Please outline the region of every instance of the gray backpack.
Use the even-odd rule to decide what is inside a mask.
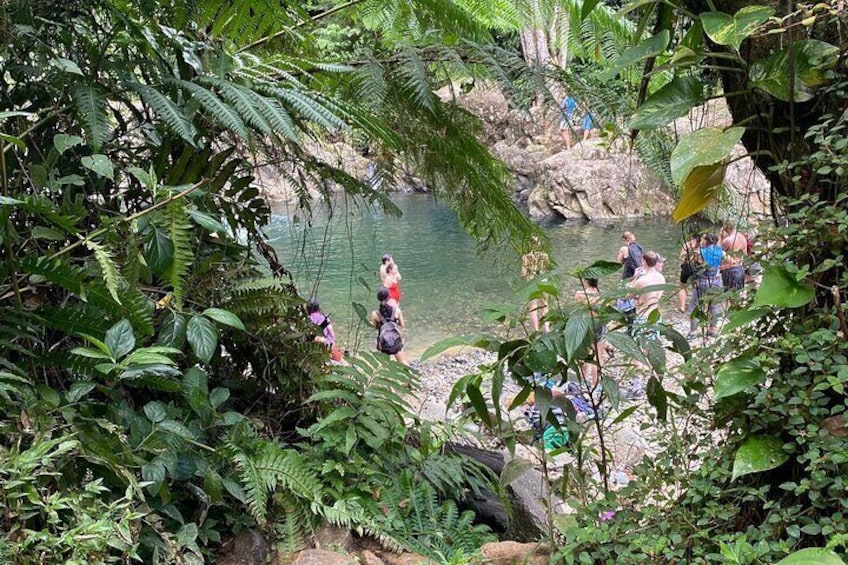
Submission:
[[[399,324],[393,319],[383,321],[378,330],[377,341],[377,348],[380,352],[391,355],[398,353],[403,349],[403,340]]]

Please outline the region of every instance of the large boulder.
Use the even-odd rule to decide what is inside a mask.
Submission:
[[[562,151],[536,164],[537,185],[528,194],[527,205],[530,216],[539,219],[558,216],[567,219],[597,220],[670,214],[674,207],[674,199],[663,187],[661,181],[646,168],[636,156],[630,153],[606,152],[597,140],[589,140],[567,151]]]

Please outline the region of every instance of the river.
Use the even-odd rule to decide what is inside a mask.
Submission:
[[[440,339],[487,329],[480,314],[489,305],[518,305],[514,291],[522,285],[518,260],[505,262],[505,255],[496,251],[478,255],[475,241],[463,231],[454,213],[445,205],[429,195],[403,194],[391,198],[403,214],[400,218],[388,217],[380,210],[342,198],[332,204],[316,202],[311,223],[306,220],[302,211],[278,206],[266,231],[282,262],[293,274],[302,294],[318,296],[323,311],[331,316],[342,349],[371,348],[375,331],[361,323],[353,305],[359,303],[369,312],[376,307],[376,290],[379,285],[378,266],[383,253],[392,253],[403,277],[401,304],[407,326],[405,334],[407,352],[413,358]],[[614,260],[624,230],[633,231],[644,248],[658,251],[668,258],[664,273],[670,283],[676,283],[679,270],[677,256],[683,231],[666,217],[602,223],[555,222],[542,225],[550,239],[553,259],[566,271],[585,266],[599,259]],[[578,286],[577,279],[565,279],[560,293],[570,295]],[[615,276],[603,283],[607,288],[617,280]]]

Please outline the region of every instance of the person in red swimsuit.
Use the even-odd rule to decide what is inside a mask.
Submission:
[[[384,278],[384,284],[389,292],[389,298],[394,301],[396,305],[399,305],[402,296],[399,285],[399,282],[402,278],[396,266],[393,262],[386,266],[386,274]]]

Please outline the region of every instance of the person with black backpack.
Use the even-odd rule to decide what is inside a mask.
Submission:
[[[642,267],[642,258],[644,254],[643,248],[636,241],[636,237],[630,231],[625,231],[622,235],[622,240],[623,244],[620,248],[617,255],[617,262],[623,264],[622,279],[627,280],[633,278],[637,270]]]
[[[378,289],[377,296],[379,303],[378,309],[371,313],[370,321],[372,326],[378,331],[376,345],[378,351],[393,356],[395,360],[405,365],[409,365],[403,350],[404,345],[402,331],[404,324],[403,316],[399,306],[395,305],[391,299],[387,288],[382,286]]]

